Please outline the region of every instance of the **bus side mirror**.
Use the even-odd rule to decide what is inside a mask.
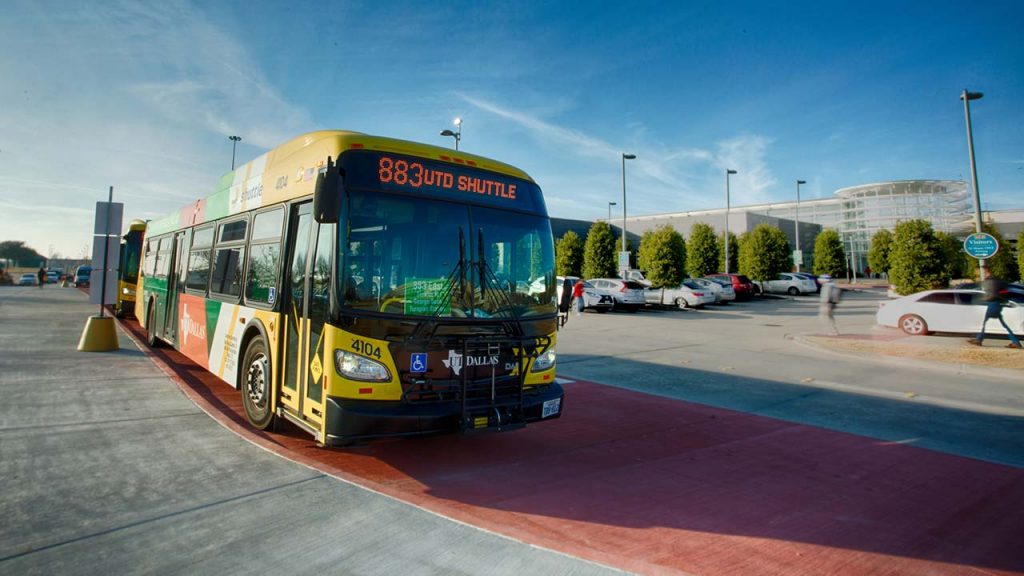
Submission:
[[[319,223],[329,224],[338,222],[341,209],[342,190],[341,185],[342,180],[340,172],[335,163],[328,157],[327,166],[318,173],[314,194],[313,209],[315,220]]]

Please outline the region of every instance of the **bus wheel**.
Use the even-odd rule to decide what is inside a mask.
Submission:
[[[146,343],[150,348],[154,348],[158,346],[159,341],[156,336],[154,322],[155,324],[155,305],[152,301],[148,308],[146,326]]]
[[[274,418],[271,408],[271,380],[270,361],[263,337],[257,336],[251,340],[246,350],[242,367],[241,391],[243,404],[247,417],[252,426],[261,430],[268,428]]]

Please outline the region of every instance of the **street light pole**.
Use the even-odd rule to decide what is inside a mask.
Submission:
[[[983,233],[982,225],[981,208],[976,168],[970,112],[969,101],[980,99],[984,96],[979,92],[970,92],[965,88],[959,97],[964,103],[969,157],[972,181],[974,210],[974,217],[976,233]],[[985,280],[987,276],[986,261],[983,259],[979,259],[979,280]]]
[[[235,155],[237,142],[241,141],[241,137],[233,135],[228,138],[233,142],[232,147],[232,155],[231,170],[233,171],[235,167]]]
[[[795,218],[795,226],[796,252],[800,255],[799,260],[796,261],[796,271],[800,273],[803,256],[800,250],[799,221],[800,190],[800,184],[806,184],[806,181],[797,179],[796,184],[797,200]]]
[[[611,218],[611,207],[617,205],[617,203],[615,202],[608,202],[608,218],[607,220],[610,224]]]
[[[724,272],[728,274],[730,271],[729,244],[729,223],[730,201],[730,175],[737,174],[737,170],[726,169],[726,196],[727,204],[725,216],[725,229],[724,236],[725,240],[724,244],[725,250],[725,268]]]
[[[622,238],[622,251],[624,252],[627,250],[626,245],[626,218],[627,214],[626,209],[625,161],[637,158],[634,154],[630,154],[622,153],[622,185],[623,215]]]
[[[455,141],[455,150],[458,151],[459,149],[459,143],[461,139],[461,133],[462,119],[457,117],[454,120],[453,124],[457,127],[457,131],[454,131],[447,129],[440,132],[440,135],[454,137]]]

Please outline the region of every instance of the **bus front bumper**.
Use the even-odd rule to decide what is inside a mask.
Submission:
[[[344,446],[360,440],[405,436],[456,432],[465,429],[462,425],[462,406],[460,402],[414,403],[392,401],[363,401],[344,398],[328,397],[326,402],[327,422],[324,444],[328,446]],[[560,384],[555,383],[528,389],[524,392],[522,420],[511,425],[489,427],[494,431],[519,427],[524,424],[544,420],[552,420],[560,417],[564,404],[564,391]],[[550,413],[546,416],[545,409]]]

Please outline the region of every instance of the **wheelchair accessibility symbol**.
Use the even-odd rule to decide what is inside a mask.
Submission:
[[[414,373],[423,373],[427,371],[427,353],[411,353],[410,371]]]

